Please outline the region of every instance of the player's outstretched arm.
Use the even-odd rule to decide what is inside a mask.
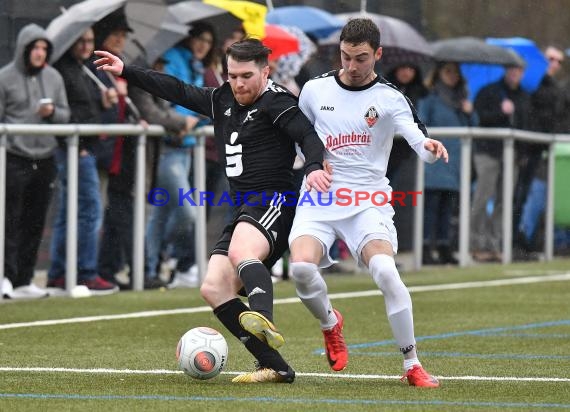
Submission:
[[[428,151],[432,153],[437,159],[443,158],[446,163],[448,162],[448,154],[447,150],[443,144],[439,141],[431,138],[426,138],[424,141],[424,148]]]
[[[106,51],[97,50],[93,53],[101,58],[94,61],[94,63],[98,70],[102,70],[110,72],[116,76],[121,76],[124,68],[124,64],[122,60],[118,57]]]
[[[118,57],[106,51],[96,51],[94,53],[101,58],[94,61],[98,70],[103,70],[126,79],[129,85],[136,86],[155,96],[187,108],[195,112],[208,117],[212,117],[212,103],[211,94],[214,89],[199,87],[189,84],[187,84],[176,78],[160,72],[133,65],[125,66],[124,62]]]

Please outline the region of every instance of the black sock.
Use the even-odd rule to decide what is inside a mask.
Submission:
[[[273,323],[273,285],[270,273],[260,260],[256,259],[249,259],[241,262],[237,265],[238,274],[245,288],[251,310],[260,313]]]
[[[224,326],[237,338],[243,343],[246,348],[257,360],[262,367],[268,367],[277,371],[287,371],[288,365],[285,360],[281,357],[280,353],[269,347],[266,343],[261,341],[253,335],[243,329],[239,322],[239,315],[243,312],[249,310],[245,304],[237,297],[215,308],[213,312]]]

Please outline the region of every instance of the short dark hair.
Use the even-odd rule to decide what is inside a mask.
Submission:
[[[234,43],[226,50],[226,56],[231,58],[239,62],[246,62],[253,61],[260,67],[264,67],[268,65],[268,57],[272,50],[265,46],[260,40],[252,38],[247,38],[245,39]]]
[[[371,19],[365,18],[355,18],[349,20],[347,24],[343,28],[340,36],[340,40],[354,45],[362,43],[368,43],[373,49],[375,52],[380,46],[381,35],[380,30],[376,24]]]

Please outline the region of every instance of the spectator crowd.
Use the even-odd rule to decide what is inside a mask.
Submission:
[[[60,58],[52,59],[53,45],[45,29],[31,23],[19,32],[13,60],[0,69],[0,123],[13,124],[136,124],[141,122],[163,125],[167,135],[147,143],[147,187],[164,187],[170,194],[192,189],[193,146],[197,142],[192,130],[211,121],[181,106],[176,106],[127,83],[125,79],[94,68],[93,50],[105,50],[122,57],[128,37],[134,32],[121,8],[89,27]],[[12,135],[7,140],[4,276],[1,293],[10,298],[40,298],[65,290],[67,210],[67,146],[65,137]],[[530,94],[520,86],[526,64],[508,65],[502,78],[482,88],[472,100],[459,63],[442,60],[424,68],[412,61],[381,69],[388,81],[401,90],[415,106],[420,120],[428,127],[479,127],[520,129],[546,133],[570,133],[570,86],[559,79],[565,56],[562,48],[549,44],[543,50],[549,66],[537,89]],[[132,264],[136,138],[114,135],[79,138],[77,264],[78,284],[86,286],[93,294],[110,294],[133,286],[116,275],[124,272],[130,280]],[[471,210],[470,251],[475,262],[500,262],[502,258],[502,207],[505,201],[513,203],[514,259],[527,259],[540,249],[545,238],[540,228],[546,203],[547,145],[516,142],[515,149],[514,198],[502,199],[502,141],[475,139],[473,145],[473,190]],[[199,287],[194,244],[194,208],[189,204],[148,208],[145,241],[145,289]],[[425,165],[423,264],[455,264],[460,173],[460,137],[442,138],[451,162]],[[220,87],[227,79],[225,49],[247,35],[241,27],[236,27],[227,39],[220,39],[215,27],[203,20],[192,24],[185,38],[150,64],[141,58],[134,63],[150,67],[197,86]],[[271,60],[271,77],[296,95],[310,78],[340,67],[338,62],[327,59],[325,51],[311,37],[310,52],[300,70],[290,71],[283,60]],[[33,280],[52,197],[55,204],[46,289]],[[388,169],[388,178],[396,185],[409,171],[410,148],[402,139],[394,141]],[[223,186],[223,169],[214,140],[207,140],[207,191],[216,192]],[[169,261],[171,273],[160,272]],[[298,170],[303,160],[296,158]],[[300,187],[302,174],[296,177]],[[281,274],[282,266],[273,269]]]

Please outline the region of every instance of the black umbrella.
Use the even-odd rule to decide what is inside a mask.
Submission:
[[[496,64],[506,66],[524,66],[524,62],[520,56],[514,51],[487,43],[481,39],[473,37],[460,37],[436,41],[431,44],[434,60],[441,61],[463,63],[471,63]]]

